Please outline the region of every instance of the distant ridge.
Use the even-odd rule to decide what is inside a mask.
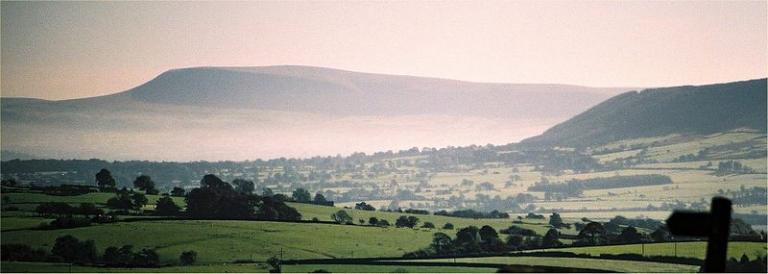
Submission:
[[[552,146],[553,145],[579,147],[602,144],[618,140],[665,135],[674,133],[687,134],[705,134],[726,131],[741,128],[749,128],[766,132],[766,109],[767,79],[752,80],[719,84],[648,89],[640,92],[633,91],[621,94],[609,99],[570,119],[553,127],[542,134],[522,141],[525,144]]]
[[[434,78],[366,73],[308,66],[269,66],[265,67],[196,67],[169,70],[132,89],[105,96],[55,101],[26,98],[2,98],[2,148],[34,155],[69,158],[184,160],[233,160],[266,157],[329,155],[429,146],[440,146],[514,142],[537,133],[629,88],[598,88],[557,84],[480,83]]]

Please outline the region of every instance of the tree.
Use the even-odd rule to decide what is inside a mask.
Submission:
[[[453,244],[451,239],[447,234],[439,232],[438,232],[433,235],[433,239],[431,244],[430,247],[438,254],[445,254],[451,251],[452,251],[452,244]]]
[[[293,200],[297,202],[305,203],[311,201],[311,194],[306,189],[300,188],[298,188],[293,191],[292,196]]]
[[[123,189],[116,191],[116,196],[111,198],[107,200],[107,207],[112,209],[123,210],[129,210],[134,208],[133,201],[131,198],[130,192],[124,188]]]
[[[552,227],[557,228],[559,228],[563,226],[563,221],[561,217],[557,212],[553,212],[550,217],[549,223]]]
[[[87,216],[91,216],[100,215],[104,213],[101,209],[97,208],[93,203],[81,203],[78,209],[76,210],[81,214]]]
[[[622,230],[622,231],[618,237],[618,240],[623,243],[638,243],[642,241],[642,234],[639,233],[633,226],[629,226]]]
[[[522,247],[524,241],[524,237],[522,235],[516,234],[512,234],[507,237],[507,246],[514,249],[518,249]]]
[[[155,188],[155,183],[151,178],[150,176],[146,175],[140,175],[134,180],[133,185],[140,190],[145,191],[146,194],[150,195],[154,195],[158,194],[159,191]]]
[[[377,226],[382,227],[386,227],[390,226],[390,223],[385,219],[380,219],[379,221],[378,219]]]
[[[547,231],[547,232],[542,239],[542,246],[545,247],[557,247],[562,245],[562,242],[559,241],[559,233],[557,229],[551,228]]]
[[[177,205],[175,203],[173,199],[167,195],[163,195],[156,203],[156,208],[154,214],[161,216],[174,216],[179,215],[181,208]]]
[[[323,205],[327,203],[328,202],[324,195],[323,195],[319,192],[317,192],[314,197],[313,201],[315,204],[319,204]]]
[[[606,230],[603,225],[597,222],[590,222],[581,230],[577,237],[589,244],[594,245],[605,243],[607,240],[606,236],[607,234]]]
[[[185,196],[185,189],[181,187],[175,186],[172,190],[170,194],[172,195],[170,196],[181,197]]]
[[[231,186],[214,175],[210,174],[203,177],[201,181],[201,186],[190,191],[185,198],[187,205],[187,211],[192,218],[201,219],[246,219],[253,218],[254,214],[254,208],[257,202],[255,197],[236,192]]]
[[[274,256],[273,256],[268,259],[267,260],[267,264],[268,264],[273,268],[269,271],[272,273],[280,273],[281,271],[281,261],[278,257]]]
[[[355,205],[355,209],[369,211],[375,211],[375,208],[372,206],[364,202],[360,202]]]
[[[217,190],[232,190],[232,186],[229,183],[225,182],[216,176],[212,174],[206,174],[201,180],[201,187],[203,188],[207,188]]]
[[[80,241],[76,238],[70,235],[66,235],[57,238],[51,252],[54,256],[58,256],[62,258],[67,262],[73,262],[86,263],[95,261],[97,255],[95,245],[92,240]]]
[[[148,200],[144,194],[138,193],[133,193],[131,196],[132,205],[133,209],[138,210],[139,210],[145,205],[148,203]]]
[[[259,206],[256,216],[258,219],[267,220],[301,220],[301,214],[295,209],[285,204],[282,200],[278,199],[276,194],[276,196],[266,197],[262,197]]]
[[[374,217],[370,217],[368,221],[369,224],[375,226],[377,225],[379,221],[378,218]]]
[[[347,224],[352,223],[352,218],[347,212],[343,210],[339,210],[331,215],[331,219],[340,224]]]
[[[266,187],[262,189],[262,196],[269,197],[269,196],[273,196],[274,194],[274,192],[269,188]]]
[[[236,191],[243,194],[252,194],[255,189],[255,185],[253,181],[241,179],[236,179],[232,181],[232,182],[235,187],[235,191]]]
[[[404,215],[399,217],[396,221],[395,226],[398,227],[406,227],[413,228],[418,224],[419,220],[417,217],[413,216],[404,216]]]
[[[660,226],[654,231],[650,234],[651,238],[656,242],[664,242],[668,241],[672,239],[672,237],[670,233],[664,225]]]
[[[159,256],[154,249],[143,249],[134,255],[133,265],[137,266],[146,267],[151,267],[159,265]]]
[[[454,225],[451,223],[446,223],[443,227],[443,229],[450,229],[450,230],[454,229]]]
[[[491,239],[498,239],[498,234],[496,230],[492,227],[488,225],[484,225],[479,231],[480,240],[484,242],[488,242],[493,240]]]
[[[105,169],[101,169],[95,176],[96,181],[98,188],[102,191],[114,191],[116,187],[116,182],[109,170]]]
[[[193,251],[186,251],[182,252],[179,258],[180,261],[182,265],[191,265],[195,263],[197,258],[197,252]]]
[[[429,222],[424,222],[424,225],[423,223],[422,228],[425,228],[430,229],[435,228],[435,225],[433,223]]]
[[[467,252],[473,252],[479,250],[479,241],[480,243],[479,229],[475,226],[468,226],[470,227],[461,228],[456,234],[456,238],[454,242],[456,246],[462,249]]]

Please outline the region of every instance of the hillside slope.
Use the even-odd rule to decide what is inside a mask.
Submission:
[[[105,96],[58,101],[23,98],[2,98],[2,149],[54,158],[144,159],[155,160],[239,160],[260,158],[347,154],[357,151],[369,152],[414,147],[460,145],[513,142],[538,133],[626,89],[618,88],[593,88],[567,85],[478,83],[419,77],[363,73],[324,68],[296,66],[273,66],[269,67],[203,67],[170,70],[145,83],[127,91]]]
[[[536,145],[554,145],[580,147],[601,144],[619,140],[674,134],[707,134],[741,128],[748,128],[766,132],[766,78],[746,81],[700,86],[690,86],[650,89],[639,92],[628,92],[614,97],[546,131],[541,135],[524,140],[522,143]]]

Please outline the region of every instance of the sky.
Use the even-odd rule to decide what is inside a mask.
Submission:
[[[112,94],[140,85],[166,70],[183,67],[210,66],[310,65],[368,72],[435,77],[484,82],[537,83],[561,83],[594,86],[646,87],[714,83],[766,77],[768,57],[768,9],[765,1],[672,1],[668,2],[634,1],[551,1],[351,2],[225,2],[3,2],[0,33],[0,95],[6,97],[30,97],[56,100]]]

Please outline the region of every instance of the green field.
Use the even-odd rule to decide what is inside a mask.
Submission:
[[[365,265],[316,265],[308,264],[306,265],[287,265],[283,266],[283,271],[287,273],[306,273],[321,269],[336,272],[377,273],[392,273],[396,272],[423,273],[491,273],[496,272],[496,268],[481,267],[409,266]],[[71,265],[71,272],[84,273],[119,272],[156,272],[179,273],[216,273],[239,272],[262,273],[268,272],[268,267],[263,264],[213,264],[209,265],[199,265],[179,267],[147,268],[107,268],[91,267]],[[17,262],[5,262],[0,266],[0,270],[4,273],[45,272],[70,272],[70,265],[63,263],[39,263]]]
[[[700,267],[688,265],[663,263],[617,260],[609,260],[582,258],[562,258],[540,257],[524,257],[491,257],[469,258],[456,258],[456,262],[480,263],[499,264],[513,264],[539,266],[552,266],[597,269],[620,272],[674,272],[678,273],[683,272],[697,272]],[[444,262],[453,262],[455,259],[428,259],[424,260],[404,260],[402,261]]]
[[[426,222],[432,222],[438,229],[435,231],[441,231],[450,235],[454,235],[455,231],[444,231],[441,229],[445,223],[453,223],[455,230],[472,225],[480,227],[484,225],[489,225],[493,227],[497,230],[506,228],[515,225],[533,230],[542,235],[546,233],[548,228],[545,220],[525,220],[526,224],[513,224],[511,219],[476,219],[429,215],[422,215],[392,212],[370,211],[319,206],[306,204],[294,203],[287,203],[292,207],[296,208],[302,215],[303,219],[310,220],[313,218],[317,218],[322,221],[331,221],[330,215],[340,210],[346,210],[357,224],[358,219],[364,219],[367,224],[369,217],[375,217],[381,219],[385,219],[392,224],[400,216],[404,215],[418,217],[420,221],[420,225]],[[562,230],[566,234],[577,234],[576,230]]]
[[[0,271],[4,273],[64,273],[68,272],[81,273],[98,273],[113,272],[136,273],[154,273],[158,272],[175,273],[224,273],[243,272],[248,273],[252,272],[259,273],[263,273],[268,272],[268,266],[261,264],[217,264],[203,265],[181,266],[174,266],[158,268],[108,268],[73,265],[66,263],[44,263],[22,262],[3,262],[0,266]]]
[[[47,231],[39,230],[30,230],[2,232],[2,243],[23,243],[49,250],[57,237],[69,234],[81,239],[94,239],[100,252],[109,246],[119,246],[130,244],[137,248],[155,248],[164,263],[177,263],[179,254],[187,250],[194,250],[198,252],[198,262],[205,264],[216,263],[228,263],[238,260],[264,261],[269,257],[279,255],[281,248],[285,259],[372,257],[396,257],[427,246],[431,240],[433,231],[401,228],[383,228],[346,225],[306,224],[252,221],[142,221],[138,222],[117,223],[78,228]]]
[[[0,226],[2,229],[2,231],[11,230],[25,229],[29,229],[37,227],[42,223],[47,223],[54,219],[41,218],[39,217],[7,217],[3,216],[0,220]]]
[[[57,202],[75,204],[83,203],[106,204],[107,199],[114,197],[115,193],[96,192],[73,196],[66,196],[48,195],[43,193],[23,192],[10,192],[1,194],[10,198],[10,205],[19,204],[36,204],[46,202]],[[154,205],[161,196],[159,195],[146,195],[148,201],[148,205]],[[177,205],[185,205],[184,201],[184,197],[172,197]]]
[[[399,265],[367,265],[339,264],[335,265],[331,264],[307,264],[305,265],[287,265],[283,267],[283,272],[296,273],[306,273],[321,269],[333,272],[350,273],[391,273],[406,272],[435,273],[492,273],[497,271],[497,268],[485,267],[435,266],[421,266]]]
[[[675,256],[675,249],[677,257],[687,257],[704,259],[706,254],[706,242],[681,242],[679,243],[660,243],[636,244],[624,245],[602,246],[578,247],[538,250],[541,251],[555,251],[572,252],[578,254],[587,254],[595,256],[602,254],[643,254],[646,256]],[[728,256],[739,259],[744,254],[753,259],[759,256],[766,256],[766,249],[767,243],[753,242],[730,242],[728,248]]]

